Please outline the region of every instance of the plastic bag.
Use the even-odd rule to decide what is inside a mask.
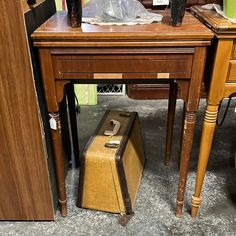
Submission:
[[[83,21],[87,22],[89,18],[96,19],[97,22],[124,22],[134,22],[138,23],[143,22],[143,23],[147,22],[160,21],[162,20],[162,16],[158,14],[151,13],[145,9],[143,5],[139,1],[135,0],[90,0],[83,8]],[[86,20],[87,17],[87,21]]]

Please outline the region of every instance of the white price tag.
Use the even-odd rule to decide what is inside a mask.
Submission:
[[[52,116],[52,119],[51,117],[49,121],[50,127],[51,129],[56,130],[57,130],[57,125],[56,121]]]
[[[169,0],[153,0],[153,4],[154,6],[163,5],[169,5]]]

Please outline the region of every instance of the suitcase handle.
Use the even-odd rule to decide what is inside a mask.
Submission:
[[[113,136],[117,134],[119,130],[121,125],[119,121],[113,119],[110,121],[113,126],[114,124],[114,126],[113,130],[109,131],[111,130],[106,130],[104,131],[104,135],[109,136]]]

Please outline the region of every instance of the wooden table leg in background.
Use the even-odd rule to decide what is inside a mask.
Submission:
[[[177,94],[178,88],[178,84],[174,82],[171,82],[170,87],[169,95],[168,108],[168,117],[167,122],[166,141],[165,158],[164,163],[165,165],[169,165],[171,160],[171,152],[173,136],[173,130],[175,114],[176,104]]]
[[[186,109],[186,104],[184,101],[183,106],[182,119],[181,128],[182,126],[181,131],[181,135],[180,137],[183,137],[183,132],[184,128],[183,130],[185,120],[185,116],[186,112],[185,107]],[[180,148],[178,154],[178,166],[180,170],[181,156],[181,152],[182,142],[182,138],[180,140]]]
[[[73,151],[75,160],[75,164],[77,168],[79,165],[79,153],[80,155],[79,146],[78,133],[77,128],[76,109],[74,88],[74,84],[72,83],[70,83],[66,85],[66,92],[68,100],[69,113],[70,119],[71,132],[73,145]]]

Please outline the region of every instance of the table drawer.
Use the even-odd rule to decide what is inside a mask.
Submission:
[[[146,54],[141,56],[137,55],[53,55],[53,65],[55,78],[60,79],[103,79],[103,75],[105,79],[128,79],[141,79],[174,78],[190,78],[191,76],[192,63],[193,59],[193,54],[162,54],[160,55]]]
[[[230,82],[236,82],[236,60],[230,60],[229,66],[228,79],[227,81]]]

